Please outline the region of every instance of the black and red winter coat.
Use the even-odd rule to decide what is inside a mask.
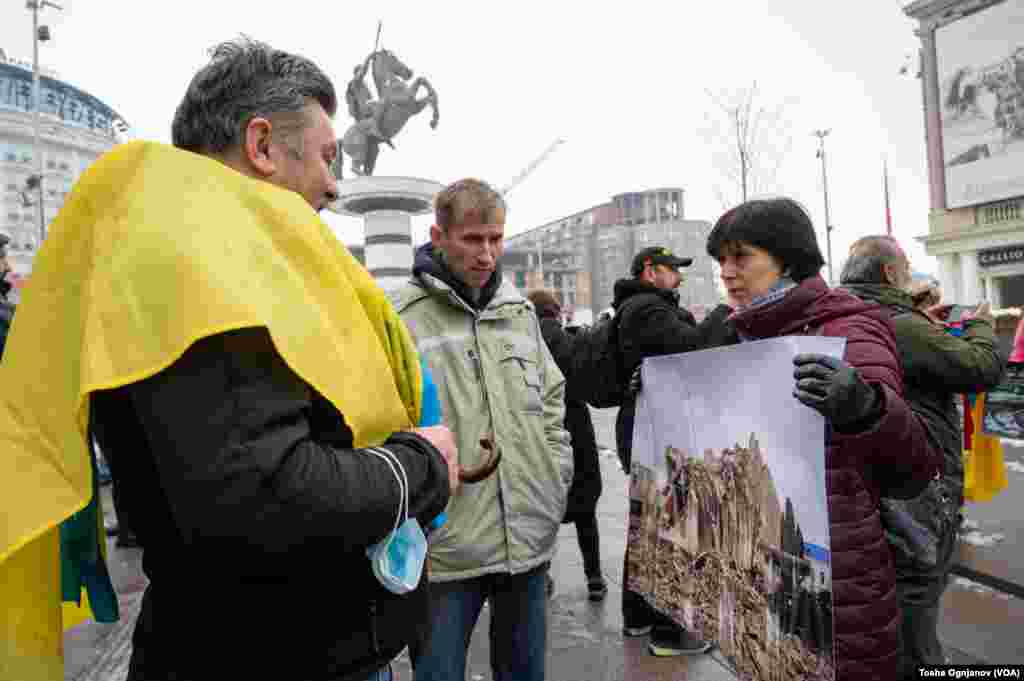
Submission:
[[[895,589],[894,562],[883,531],[878,510],[880,495],[906,497],[917,494],[942,467],[942,451],[927,435],[926,427],[906,403],[900,366],[888,310],[838,290],[830,290],[819,275],[803,281],[776,304],[737,313],[730,319],[743,339],[753,340],[798,334],[817,334],[847,338],[844,360],[856,368],[863,379],[874,387],[883,404],[878,420],[860,433],[844,434],[827,427],[826,484],[830,522],[831,557],[837,678],[843,681],[890,681],[896,678],[899,643],[900,608]]]

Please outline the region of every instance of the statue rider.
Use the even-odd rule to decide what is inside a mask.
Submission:
[[[367,57],[363,63],[354,67],[353,78],[349,83],[346,90],[346,101],[348,105],[350,114],[361,131],[374,141],[382,141],[393,147],[389,139],[384,136],[379,127],[379,120],[383,110],[378,101],[373,100],[372,94],[365,80],[370,64],[374,57],[375,52]]]

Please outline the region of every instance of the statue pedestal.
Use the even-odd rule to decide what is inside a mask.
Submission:
[[[339,198],[328,207],[338,214],[363,218],[365,239],[365,267],[385,291],[390,291],[406,283],[411,275],[414,256],[411,229],[411,216],[431,213],[433,197],[445,186],[435,181],[409,177],[364,176],[340,181],[337,186]]]

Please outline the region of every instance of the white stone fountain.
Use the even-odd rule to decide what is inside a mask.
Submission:
[[[413,262],[412,217],[431,212],[433,197],[443,189],[443,185],[435,181],[411,177],[362,176],[337,182],[339,199],[330,205],[330,209],[339,214],[363,218],[365,239],[365,267],[386,292],[405,284],[411,275]]]

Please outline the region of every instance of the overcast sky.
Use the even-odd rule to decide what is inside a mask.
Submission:
[[[41,60],[64,78],[104,100],[127,119],[137,137],[168,142],[171,116],[191,76],[205,61],[208,47],[242,33],[312,58],[331,75],[341,95],[352,70],[372,49],[378,19],[383,20],[382,43],[436,87],[440,101],[440,125],[430,131],[428,112],[411,120],[396,141],[397,151],[382,149],[376,174],[420,176],[444,182],[475,175],[500,185],[509,181],[557,137],[567,141],[509,196],[508,234],[513,234],[606,201],[615,193],[667,186],[684,187],[686,217],[714,221],[723,210],[713,188],[723,180],[713,160],[725,142],[706,134],[715,106],[705,92],[737,91],[756,80],[767,106],[782,105],[793,142],[778,174],[777,191],[798,198],[812,211],[824,249],[822,181],[813,129],[826,127],[834,260],[837,264],[854,238],[884,231],[881,159],[888,157],[894,227],[919,269],[936,270],[914,238],[927,232],[928,199],[920,81],[897,73],[912,54],[916,71],[917,38],[899,0],[862,0],[853,11],[838,12],[833,2],[726,0],[696,5],[635,0],[598,9],[595,4],[543,2],[311,2],[267,5],[233,0],[128,3],[109,0],[59,0],[66,11],[46,10],[42,17],[52,26],[53,40],[42,47]],[[0,4],[0,45],[11,54],[31,58],[31,15],[20,0]],[[361,222],[333,215],[326,218],[346,242],[362,243]],[[342,110],[335,124],[340,137],[350,122]],[[429,222],[419,220],[414,237],[422,240]]]

